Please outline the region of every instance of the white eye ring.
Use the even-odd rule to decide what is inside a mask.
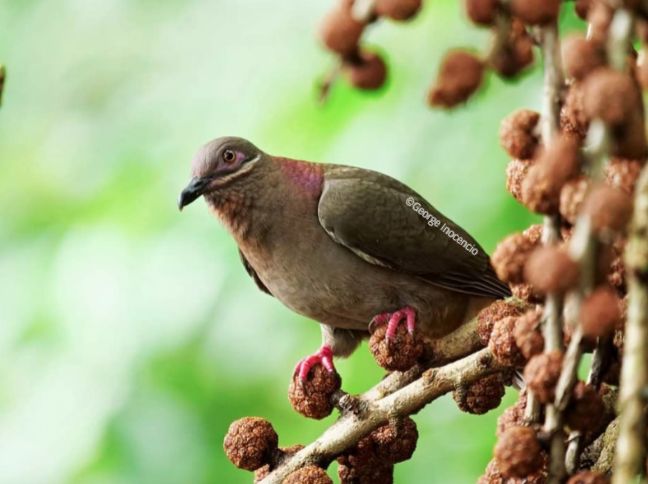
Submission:
[[[225,150],[223,154],[223,160],[227,163],[233,163],[236,159],[236,154],[231,150]]]

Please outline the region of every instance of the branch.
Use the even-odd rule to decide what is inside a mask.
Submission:
[[[418,380],[384,397],[374,401],[366,401],[357,407],[356,412],[349,412],[343,415],[314,442],[281,464],[257,484],[281,484],[290,473],[306,465],[313,463],[321,464],[328,463],[370,432],[382,425],[395,415],[409,415],[417,412],[431,402],[443,395],[452,391],[459,385],[472,383],[482,378],[507,368],[493,357],[488,349],[483,349],[478,352],[442,367],[425,371]]]
[[[644,475],[646,458],[646,437],[645,392],[648,381],[648,277],[648,169],[644,168],[637,185],[634,215],[627,249],[625,255],[625,261],[628,274],[628,290],[629,298],[628,319],[626,324],[625,341],[619,400],[620,404],[619,435],[617,443],[614,470],[613,484],[623,484],[631,482],[639,475]]]
[[[559,126],[559,119],[562,91],[564,84],[561,61],[557,25],[551,25],[540,29],[541,48],[544,60],[544,81],[545,90],[543,98],[543,114],[541,120],[541,129],[542,137],[545,147],[549,146],[554,138]],[[554,405],[547,405],[544,429],[550,438],[550,456],[548,484],[556,484],[561,482],[565,474],[564,462],[565,446],[561,411]],[[545,353],[563,349],[562,318],[563,299],[557,294],[548,294],[546,299],[543,330],[545,341]],[[560,217],[556,216],[545,216],[543,230],[543,243],[550,246],[560,239]]]
[[[580,286],[574,291],[571,310],[576,324],[573,333],[557,388],[557,405],[562,409],[566,408],[577,379],[578,367],[582,358],[582,328],[578,321],[578,317],[583,299],[590,293],[595,284],[596,258],[599,245],[592,230],[590,217],[582,213],[577,220],[569,248],[571,257],[579,263],[581,270]],[[587,132],[586,156],[590,177],[594,182],[603,178],[603,169],[607,162],[611,136],[610,129],[599,119],[593,119]],[[625,70],[627,45],[631,38],[633,24],[631,15],[625,10],[618,10],[614,15],[607,46],[607,53],[610,66],[618,70]],[[604,372],[611,342],[608,338],[600,338],[594,353],[587,383],[599,386],[602,372]],[[567,470],[571,473],[578,469],[583,437],[580,432],[575,431],[569,434],[566,464]]]

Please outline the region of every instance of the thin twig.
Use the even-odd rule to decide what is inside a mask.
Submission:
[[[540,29],[539,34],[544,62],[544,81],[543,114],[541,120],[541,130],[543,142],[546,147],[550,145],[557,133],[559,125],[559,117],[564,78],[562,72],[557,25],[551,25]],[[557,484],[561,482],[565,474],[564,463],[565,443],[561,412],[553,405],[547,405],[544,430],[548,435],[550,443],[550,455],[548,484]],[[563,300],[558,294],[550,293],[546,299],[545,306],[543,332],[545,341],[545,351],[550,352],[563,349],[562,318]],[[560,240],[560,216],[545,216],[543,228],[543,243],[548,246]]]
[[[485,56],[484,61],[487,65],[492,65],[505,47],[508,44],[511,31],[511,19],[510,15],[507,11],[500,9],[500,11],[496,14],[491,44]]]
[[[332,88],[339,76],[342,70],[342,62],[338,61],[329,71],[319,85],[318,94],[318,101],[320,105],[324,105],[328,99]]]

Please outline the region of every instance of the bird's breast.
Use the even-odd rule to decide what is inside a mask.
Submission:
[[[333,241],[317,222],[317,226],[309,228],[302,227],[299,231],[286,229],[279,234],[273,234],[272,239],[257,247],[240,247],[246,258],[273,296],[295,312],[317,321],[338,326],[352,325],[363,329],[372,316],[372,311],[384,304],[385,297],[396,297],[385,284],[380,284],[379,269],[369,265],[357,257],[349,250]]]

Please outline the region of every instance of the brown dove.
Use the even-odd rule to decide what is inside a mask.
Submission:
[[[268,155],[246,139],[223,136],[204,145],[193,158],[191,180],[178,199],[180,210],[203,195],[210,211],[218,217],[236,241],[244,267],[260,289],[276,298],[293,311],[320,323],[323,342],[319,350],[299,363],[295,371],[303,382],[314,364],[322,363],[329,371],[335,371],[332,357],[347,357],[368,336],[371,323],[388,325],[386,337],[393,338],[399,324],[405,323],[409,331],[419,331],[426,338],[440,338],[455,330],[493,300],[509,296],[510,288],[496,277],[485,251],[467,232],[437,210],[418,193],[393,178],[377,172],[343,165],[315,163]]]

